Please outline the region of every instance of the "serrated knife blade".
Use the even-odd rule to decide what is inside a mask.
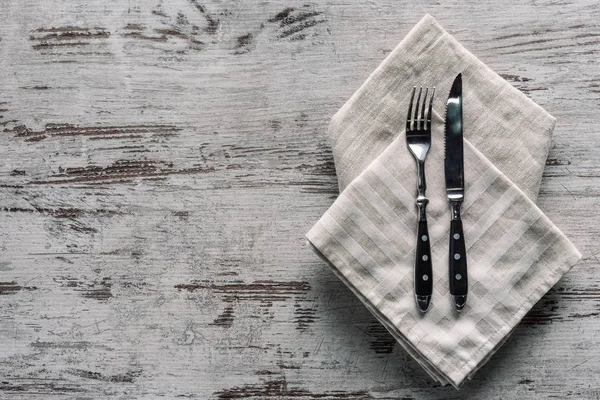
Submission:
[[[445,132],[445,174],[447,193],[448,198],[462,199],[464,195],[464,181],[463,148],[462,115],[462,74],[458,74],[453,83],[447,102],[446,109]]]
[[[464,198],[464,160],[463,127],[462,110],[463,106],[462,85],[462,72],[455,79],[451,87],[446,107],[445,134],[445,157],[444,164],[447,199],[451,209],[451,222],[449,242],[449,280],[450,292],[454,308],[458,311],[462,310],[466,303],[468,291],[467,262],[465,242],[460,212],[460,208]]]

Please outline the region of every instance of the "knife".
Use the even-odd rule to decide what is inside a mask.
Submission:
[[[446,107],[445,134],[445,158],[444,163],[447,198],[451,209],[451,221],[449,243],[449,285],[453,306],[457,311],[461,311],[466,303],[468,291],[467,263],[466,250],[460,210],[464,197],[463,135],[462,108],[463,104],[462,91],[462,74],[458,74],[452,85]]]

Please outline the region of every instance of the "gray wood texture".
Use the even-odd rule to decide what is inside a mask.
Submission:
[[[21,399],[169,398],[228,399],[484,399],[600,399],[600,281],[599,267],[600,121],[600,4],[597,0],[445,2],[343,1],[123,0],[0,0],[0,398]],[[434,383],[305,245],[304,234],[337,196],[336,177],[326,131],[328,120],[425,13],[430,13],[469,50],[558,119],[538,204],[581,250],[585,258],[536,305],[503,348],[460,391]]]

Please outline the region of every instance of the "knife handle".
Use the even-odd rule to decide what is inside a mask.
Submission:
[[[415,272],[415,294],[418,296],[432,296],[432,266],[430,246],[430,239],[428,229],[427,220],[418,220],[417,239],[414,274]]]
[[[462,221],[460,217],[459,206],[461,205],[457,204],[453,206],[453,219],[451,220],[449,244],[449,279],[450,293],[453,297],[454,304],[456,309],[460,310],[464,305],[468,291],[468,283],[467,264],[466,249],[463,231]]]

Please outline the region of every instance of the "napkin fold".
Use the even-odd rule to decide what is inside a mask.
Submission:
[[[390,54],[332,119],[329,128],[340,189],[338,198],[306,235],[311,247],[331,266],[333,271],[430,375],[443,384],[451,384],[457,388],[489,359],[505,341],[525,314],[582,256],[569,240],[543,213],[535,204],[550,143],[555,119],[467,51],[427,14]],[[469,297],[465,309],[459,314],[452,308],[448,286],[448,242],[450,214],[445,195],[443,142],[445,101],[454,77],[463,72],[465,196],[462,212],[469,269]],[[436,86],[432,132],[432,145],[426,161],[429,229],[433,264],[434,291],[429,311],[422,315],[415,304],[413,282],[417,219],[415,200],[417,175],[416,164],[406,146],[404,123],[412,88],[416,86]]]

